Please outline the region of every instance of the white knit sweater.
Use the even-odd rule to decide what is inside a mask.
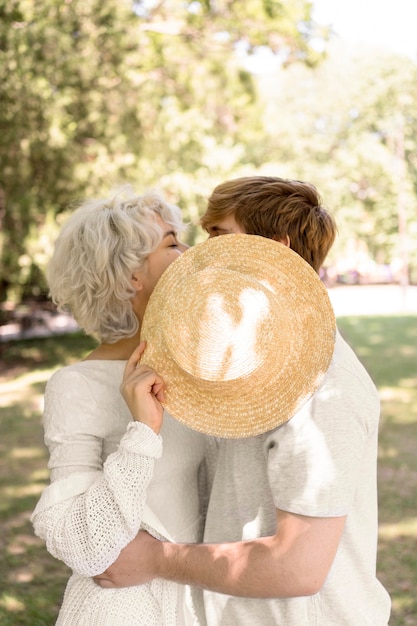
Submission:
[[[74,572],[68,583],[57,624],[61,626],[175,626],[199,623],[191,606],[189,591],[186,587],[158,579],[149,584],[125,589],[100,589],[90,577],[104,571],[135,536],[141,527],[150,530],[145,511],[150,508],[174,541],[194,542],[201,539],[198,476],[203,463],[206,437],[182,425],[165,413],[160,437],[145,425],[133,421],[119,390],[125,361],[85,361],[59,370],[51,378],[46,388],[44,418],[45,440],[50,452],[51,485],[45,489],[32,516],[35,533],[44,539],[50,553],[67,564]]]

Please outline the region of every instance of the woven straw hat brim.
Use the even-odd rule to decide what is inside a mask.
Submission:
[[[167,386],[165,407],[172,416],[195,430],[220,437],[237,438],[253,436],[266,432],[288,421],[308,400],[321,384],[330,364],[334,349],[336,326],[334,313],[325,287],[314,270],[297,254],[282,244],[266,238],[240,234],[217,237],[189,249],[170,265],[159,280],[148,303],[143,322],[141,336],[148,344],[141,361],[153,368],[162,376]]]

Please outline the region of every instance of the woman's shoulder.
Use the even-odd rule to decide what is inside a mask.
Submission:
[[[47,390],[54,388],[65,387],[76,384],[82,386],[86,384],[90,386],[108,387],[113,388],[120,385],[123,375],[125,365],[125,361],[97,360],[86,360],[67,365],[55,371],[50,378],[47,384]]]
[[[103,433],[109,426],[121,423],[125,424],[127,420],[125,413],[129,415],[127,407],[120,393],[120,385],[123,376],[124,364],[120,362],[88,361],[81,361],[64,367],[53,373],[46,386],[44,400],[44,425],[50,429],[55,428],[56,423],[61,430],[65,421],[67,428],[71,429],[77,421],[77,414],[82,422],[82,428],[87,431],[96,429],[98,414]]]

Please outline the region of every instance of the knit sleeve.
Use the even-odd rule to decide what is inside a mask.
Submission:
[[[101,458],[106,419],[110,419],[97,403],[88,380],[75,376],[76,380],[68,381],[68,377],[56,377],[47,388],[44,417],[45,437],[51,456],[52,483],[44,491],[32,517],[35,533],[46,541],[48,551],[79,574],[90,576],[103,572],[118,556],[120,552],[136,535],[140,527],[143,508],[146,501],[146,490],[153,473],[154,460],[162,455],[162,439],[145,425],[134,421],[129,423],[116,451],[109,455],[104,465]],[[76,390],[76,394],[68,399],[68,389]]]

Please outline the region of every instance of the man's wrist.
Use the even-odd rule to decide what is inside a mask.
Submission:
[[[155,559],[154,563],[157,577],[167,580],[175,580],[175,565],[173,564],[176,544],[168,541],[161,541],[155,553]]]
[[[193,545],[185,544],[179,544],[166,541],[162,541],[159,545],[154,557],[155,577],[161,578],[170,581],[184,584],[188,584],[190,575],[187,571],[187,562],[186,555]]]

